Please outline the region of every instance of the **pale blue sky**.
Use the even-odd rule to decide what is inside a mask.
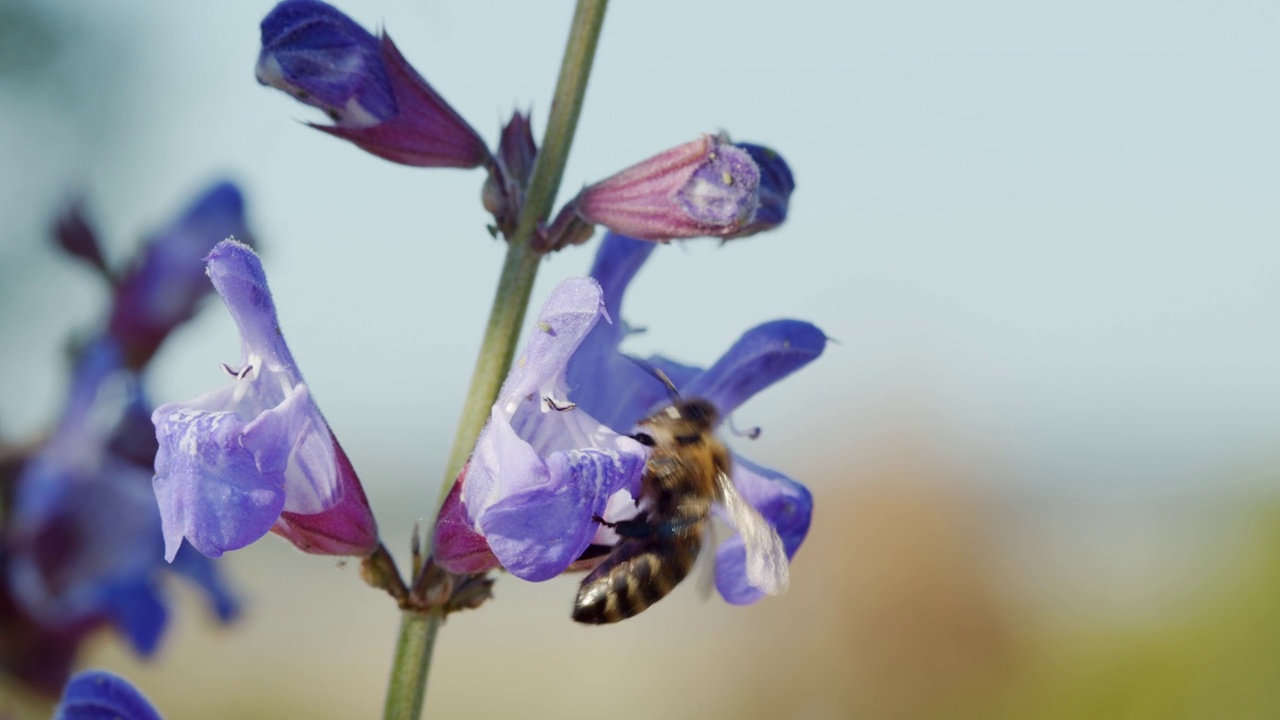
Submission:
[[[631,347],[707,364],[753,323],[786,316],[812,320],[840,341],[817,363],[744,407],[736,422],[766,428],[748,455],[778,468],[810,455],[839,456],[906,417],[988,464],[1000,481],[1055,490],[1177,492],[1262,478],[1280,459],[1280,49],[1280,8],[1268,1],[870,3],[618,2],[611,6],[562,196],[652,153],[716,129],[776,147],[791,161],[798,183],[790,222],[779,232],[719,248],[707,240],[661,250],[633,288],[626,319],[651,330]],[[81,272],[46,249],[41,230],[66,187],[82,184],[116,259],[169,217],[205,182],[227,174],[243,183],[290,345],[331,423],[364,477],[403,488],[437,483],[503,251],[485,232],[479,174],[394,167],[298,123],[320,115],[253,81],[258,23],[269,2],[167,3],[50,3],[74,30],[62,55],[31,84],[0,84],[0,277],[1,329],[0,427],[17,432],[39,429],[60,403],[62,375],[56,354],[68,329],[90,325],[101,300]],[[571,9],[568,2],[344,2],[358,21],[385,25],[408,58],[488,139],[512,107],[532,107],[540,135]],[[238,359],[238,345],[226,312],[212,306],[160,355],[152,388],[157,401],[183,400],[224,381],[217,364]],[[535,292],[535,306],[558,279],[587,269],[593,249],[576,249],[547,262]],[[821,490],[847,478],[802,478]]]

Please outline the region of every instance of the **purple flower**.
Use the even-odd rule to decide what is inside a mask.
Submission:
[[[555,288],[543,306],[528,344],[505,382],[466,469],[442,511],[434,546],[435,558],[444,568],[456,572],[479,572],[499,564],[521,579],[539,581],[561,574],[586,550],[599,528],[592,518],[604,513],[610,497],[622,489],[634,496],[647,454],[639,443],[606,427],[585,412],[572,409],[564,373],[567,362],[604,314],[600,286],[589,278],[569,278]]]
[[[173,560],[184,538],[197,550],[210,558],[247,545],[273,530],[307,553],[366,556],[378,545],[376,525],[358,478],[314,401],[283,339],[261,262],[249,247],[231,240],[219,243],[207,257],[209,277],[237,323],[242,343],[242,357],[229,385],[189,401],[160,406],[152,416],[159,445],[155,466],[154,491],[159,503],[165,541],[165,558]]]
[[[35,690],[54,694],[65,679],[81,640],[104,624],[111,624],[144,656],[154,652],[167,621],[167,609],[160,589],[161,571],[174,570],[203,587],[221,620],[230,620],[238,611],[237,603],[219,579],[209,559],[186,553],[172,567],[163,562],[160,517],[150,488],[151,458],[133,438],[137,428],[130,420],[144,404],[137,375],[123,367],[120,350],[112,338],[103,336],[86,346],[76,366],[67,407],[51,438],[25,460],[16,480],[11,513],[5,526],[0,562],[3,571],[0,604],[7,606],[0,624],[0,664]],[[142,455],[120,452],[125,447]]]
[[[324,110],[336,124],[332,126],[311,126],[351,142],[377,156],[410,166],[472,168],[488,163],[490,155],[483,140],[449,104],[411,67],[387,35],[377,38],[334,7],[316,0],[283,0],[261,21],[261,45],[256,71],[258,82],[283,90],[304,103]]]
[[[813,324],[795,320],[774,320],[749,329],[711,367],[704,370],[657,356],[644,359],[648,365],[665,371],[684,397],[701,397],[714,403],[725,418],[750,397],[819,357],[825,346],[827,337]],[[670,402],[664,387],[618,349],[626,333],[625,325],[597,326],[569,362],[567,375],[577,406],[614,428],[628,428],[658,407]],[[804,486],[775,471],[761,467],[734,454],[732,479],[742,496],[775,527],[790,559],[807,535],[812,509],[812,496]],[[606,310],[613,318],[621,317],[622,296],[655,245],[609,232],[602,243],[591,272],[604,288]],[[757,600],[764,595],[747,581],[742,540],[737,534],[719,547],[716,558],[717,587],[725,600],[742,605]]]
[[[203,258],[216,243],[228,237],[236,237],[245,242],[251,242],[245,219],[244,199],[237,187],[229,182],[221,182],[214,185],[193,202],[176,221],[147,241],[139,255],[119,280],[108,324],[108,332],[120,342],[130,367],[140,368],[152,357],[162,342],[176,327],[192,317],[200,301],[209,294],[210,288],[204,276]]]
[[[700,139],[671,149],[583,189],[573,202],[579,216],[587,223],[604,225],[611,230],[640,239],[661,241],[702,236],[733,237],[751,224],[759,204],[760,172],[750,153],[717,136],[705,135]]]
[[[671,401],[663,385],[618,349],[627,331],[620,323],[597,323],[594,317],[618,318],[624,291],[655,245],[610,233],[600,247],[592,273],[604,294],[583,294],[578,309],[595,308],[569,333],[562,324],[548,322],[547,311],[563,302],[555,295],[549,300],[520,365],[511,373],[469,465],[446,501],[437,524],[434,552],[437,562],[453,572],[481,572],[500,564],[524,579],[545,579],[569,568],[589,544],[613,544],[618,538],[592,520],[596,515],[618,520],[617,510],[634,506],[643,459],[632,459],[626,433],[651,412]],[[824,349],[826,336],[812,324],[780,319],[751,329],[706,371],[654,356],[647,363],[664,371],[687,397],[706,397],[727,415],[759,391],[814,360]],[[735,457],[732,478],[740,493],[779,533],[789,559],[807,535],[813,499],[805,487],[778,473]],[[600,475],[588,475],[585,487],[580,476],[542,472],[536,479],[537,498],[520,487],[532,468],[555,463],[551,448],[607,449],[619,459],[617,481],[599,482]],[[763,594],[748,581],[743,541],[736,534],[717,551],[717,585],[724,598],[735,605],[753,602]],[[538,564],[538,572],[516,571],[510,563],[524,563],[550,544],[558,548],[553,562]],[[575,278],[561,285],[556,294],[595,287]],[[501,509],[501,536],[495,536],[494,510]],[[547,513],[550,498],[564,498],[554,513]]]
[[[53,720],[160,720],[161,717],[148,700],[124,678],[102,670],[92,670],[78,673],[68,682],[61,700],[54,713]]]

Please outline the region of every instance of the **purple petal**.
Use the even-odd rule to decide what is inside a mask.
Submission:
[[[653,243],[636,239],[610,231],[605,236],[598,250],[589,274],[601,285],[606,310],[611,318],[620,318],[623,298],[629,285],[656,247]],[[618,330],[614,334],[620,338],[622,332]]]
[[[568,278],[555,288],[544,304],[525,350],[516,362],[499,395],[499,404],[509,405],[530,394],[539,392],[562,380],[568,361],[603,314],[600,286],[590,278]]]
[[[224,240],[216,245],[207,257],[207,273],[214,287],[223,300],[237,325],[245,352],[245,361],[256,354],[276,365],[296,370],[296,366],[280,331],[276,311],[260,259],[249,246],[234,240]]]
[[[524,466],[543,482],[535,486],[509,494],[487,508],[479,520],[479,526],[495,555],[513,575],[529,581],[547,580],[563,572],[589,545],[598,527],[591,518],[603,514],[609,498],[616,491],[631,484],[642,465],[635,456],[585,449],[555,453],[535,466]]]
[[[168,620],[168,611],[159,593],[159,589],[149,578],[110,586],[105,589],[102,602],[107,615],[139,654],[145,657],[151,656],[156,650]]]
[[[818,357],[826,345],[826,336],[817,327],[809,323],[795,320],[777,320],[760,325],[748,331],[710,368],[680,389],[683,395],[706,398],[716,405],[725,417],[756,393],[792,373]]]
[[[602,314],[601,289],[589,278],[569,278],[556,287],[544,305],[526,349],[508,377],[474,451],[461,498],[470,517],[504,567],[523,579],[543,580],[562,572],[586,547],[595,531],[592,515],[602,512],[610,494],[627,487],[635,491],[646,455],[642,446],[629,438],[615,434],[580,408],[571,407],[565,383],[565,365]],[[560,409],[551,408],[544,398],[549,396]]]
[[[569,360],[566,376],[576,403],[585,411],[615,430],[626,431],[649,410],[654,398],[665,397],[665,392],[660,383],[643,368],[620,354],[617,349],[626,332],[622,317],[622,303],[626,288],[657,245],[610,232],[603,238],[590,274],[601,284],[606,314],[615,322],[597,324]]]
[[[804,486],[777,472],[757,465],[735,455],[732,476],[739,491],[777,530],[785,548],[788,559],[792,558],[806,537],[810,525],[813,503],[812,495]],[[716,583],[720,594],[731,604],[751,604],[765,595],[750,585],[747,579],[745,550],[741,536],[736,534],[721,545],[716,554]]]
[[[277,5],[261,22],[261,48],[256,72],[259,82],[288,92],[303,102],[326,111],[341,125],[358,126],[372,125],[395,114],[397,109],[387,68],[382,58],[378,40],[363,27],[332,6],[315,0],[286,0]]]
[[[161,720],[160,715],[145,697],[125,679],[102,670],[92,670],[79,673],[70,679],[60,702],[53,715],[53,720]]]
[[[764,146],[747,143],[737,143],[736,146],[746,151],[755,162],[760,172],[760,182],[759,191],[760,203],[753,220],[730,238],[740,238],[769,230],[783,223],[786,219],[790,197],[795,188],[794,178],[789,167],[780,154]]]
[[[709,161],[698,168],[685,186],[676,193],[676,200],[694,222],[711,227],[736,226],[750,222],[758,208],[760,173],[749,153],[732,145],[720,144]]]
[[[244,199],[237,187],[226,181],[213,186],[192,204],[177,221],[148,241],[139,258],[120,282],[109,322],[109,333],[124,345],[131,367],[140,367],[152,356],[169,333],[192,316],[201,300],[209,294],[210,287],[205,277],[204,257],[215,244],[231,235],[250,241],[244,217]]]
[[[218,619],[223,622],[229,622],[240,614],[240,602],[223,578],[215,562],[189,545],[184,545],[178,552],[171,564],[172,570],[195,584],[204,592]]]
[[[180,404],[168,404],[157,409],[153,415],[160,447],[156,459],[155,491],[161,514],[166,560],[173,560],[184,537],[199,551],[209,557],[219,557],[224,551],[242,548],[266,534],[279,516],[285,503],[283,466],[260,472],[252,452],[239,443],[247,423],[234,412],[193,410]]]

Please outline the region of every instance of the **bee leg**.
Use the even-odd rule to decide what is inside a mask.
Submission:
[[[655,528],[644,518],[627,520],[612,523],[610,526],[620,537],[644,539],[653,536]]]
[[[681,518],[677,519],[673,519],[651,528],[651,534],[658,536],[664,539],[670,539],[684,535],[703,521],[698,518]]]

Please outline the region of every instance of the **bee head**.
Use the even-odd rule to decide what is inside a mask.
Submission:
[[[699,398],[694,398],[687,400],[681,400],[672,406],[679,413],[679,417],[685,420],[704,431],[710,431],[718,424],[719,416],[717,408],[709,401]]]

